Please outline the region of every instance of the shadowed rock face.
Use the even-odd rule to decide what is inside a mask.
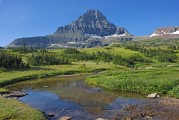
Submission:
[[[58,47],[66,47],[70,46],[77,47],[86,47],[104,46],[104,44],[94,44],[97,43],[101,43],[103,39],[108,38],[105,36],[115,37],[126,36],[130,37],[131,35],[126,29],[122,27],[118,27],[108,21],[106,18],[100,11],[96,10],[88,10],[86,13],[81,16],[75,21],[68,25],[59,27],[58,28],[54,34],[49,35],[45,36],[31,37],[19,38],[15,40],[6,47],[20,47],[24,45],[28,46],[32,46],[36,48],[46,48],[55,46]],[[94,42],[94,41],[98,41],[99,42]]]

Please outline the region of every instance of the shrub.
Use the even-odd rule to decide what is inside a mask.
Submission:
[[[169,94],[174,97],[179,98],[179,85],[175,87],[170,91],[169,90]]]
[[[26,65],[22,60],[22,57],[20,56],[14,55],[10,55],[12,54],[0,52],[0,67],[9,69],[10,68],[25,68],[29,67],[27,63]]]
[[[30,55],[27,60],[29,64],[34,66],[47,65],[53,65],[66,64],[70,64],[70,63],[69,59],[63,56],[58,56],[54,54],[47,53],[43,53],[39,52],[40,53],[35,53]]]

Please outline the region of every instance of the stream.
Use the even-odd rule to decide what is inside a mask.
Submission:
[[[29,95],[19,98],[19,100],[28,105],[34,108],[44,112],[47,114],[51,114],[55,115],[50,120],[56,120],[61,117],[66,116],[70,116],[74,118],[71,120],[93,120],[99,118],[104,118],[109,119],[120,118],[120,113],[122,109],[129,105],[135,104],[136,105],[140,104],[144,104],[149,101],[144,95],[133,93],[124,92],[116,91],[111,92],[111,91],[104,90],[98,87],[91,86],[85,83],[85,78],[89,75],[78,75],[74,76],[57,76],[49,78],[45,78],[37,80],[23,82],[8,86],[8,89],[15,91],[20,91],[27,92]]]

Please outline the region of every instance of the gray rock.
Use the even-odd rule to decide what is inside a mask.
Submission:
[[[98,118],[95,120],[107,120],[109,119],[102,118]]]
[[[146,97],[151,98],[156,98],[161,97],[156,93],[152,93],[154,94],[150,94]]]
[[[10,98],[22,97],[28,95],[28,93],[18,91],[15,91],[11,92],[7,94],[3,94],[3,97]]]
[[[132,120],[132,118],[128,117],[127,116],[126,120]]]
[[[117,27],[113,24],[107,21],[106,17],[100,12],[97,10],[88,10],[85,14],[81,16],[75,21],[70,24],[63,27],[59,27],[55,33],[57,34],[66,33],[70,34],[73,33],[79,33],[84,35],[87,34],[93,34],[101,36],[105,36],[113,34],[115,34],[117,30]]]
[[[48,116],[49,117],[53,117],[55,115],[53,113],[49,113]]]
[[[70,120],[74,117],[67,116],[63,116],[65,117],[61,117],[57,120]]]

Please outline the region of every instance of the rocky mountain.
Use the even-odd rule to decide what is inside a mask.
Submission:
[[[121,38],[130,39],[132,36],[126,29],[122,27],[118,27],[112,23],[110,23],[107,19],[100,11],[96,10],[88,10],[85,14],[81,16],[75,21],[68,25],[59,27],[58,28],[55,33],[50,35],[44,36],[32,37],[20,38],[15,40],[11,43],[10,43],[8,47],[19,47],[24,45],[25,44],[28,46],[39,47],[37,48],[46,47],[91,47],[99,45],[103,46],[107,44],[102,42],[106,39],[116,38],[120,39]]]
[[[125,34],[123,33],[129,34],[125,28],[119,28],[112,23],[110,23],[102,13],[96,10],[88,10],[85,14],[81,16],[75,21],[70,24],[65,26],[66,27],[59,27],[55,33],[56,34],[73,34],[75,33],[85,35],[93,35],[102,37],[111,35],[116,34]]]
[[[179,27],[162,27],[164,28],[159,28],[151,35],[149,36],[152,37],[157,37],[172,38],[179,38]]]

